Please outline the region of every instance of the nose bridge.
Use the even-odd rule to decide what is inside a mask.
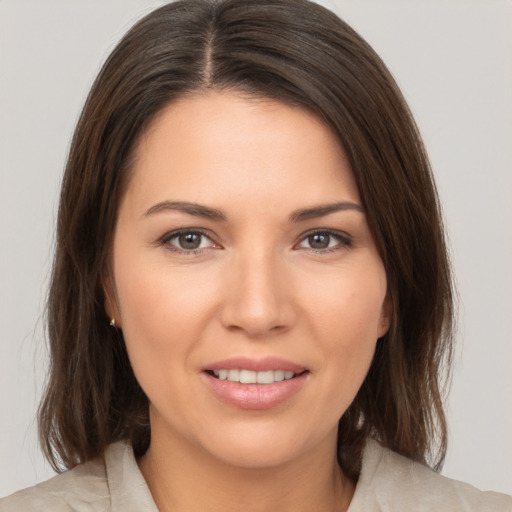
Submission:
[[[251,336],[259,336],[289,327],[293,322],[294,318],[291,291],[287,284],[284,261],[271,247],[259,246],[235,253],[230,272],[230,277],[223,310],[223,320],[225,327],[241,329]]]

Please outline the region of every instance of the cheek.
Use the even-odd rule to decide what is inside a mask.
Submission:
[[[341,402],[337,404],[342,412],[348,407],[365,379],[373,357],[377,340],[381,336],[384,304],[386,293],[386,283],[385,272],[381,265],[369,265],[357,270],[353,268],[347,268],[337,274],[336,280],[331,281],[330,285],[317,289],[311,302],[313,309],[310,317],[314,318],[315,338],[321,342],[323,353],[323,366],[330,383]]]
[[[328,283],[319,281],[315,286],[309,286],[310,295],[311,317],[319,319],[316,323],[324,332],[328,339],[336,340],[335,345],[341,349],[351,347],[356,348],[367,340],[371,343],[380,337],[384,318],[384,305],[387,284],[384,269],[378,260],[371,265],[348,266],[331,275]]]
[[[193,279],[172,270],[159,269],[139,270],[133,268],[124,276],[118,280],[118,287],[120,298],[121,314],[125,329],[133,322],[140,322],[149,328],[153,325],[157,329],[164,321],[168,327],[176,320],[194,316],[199,322],[201,316],[197,317],[201,305],[205,306],[205,300],[210,296],[208,279],[203,281],[197,276]],[[180,324],[186,324],[183,320]]]
[[[122,251],[121,243],[116,254],[130,254],[130,257],[120,256],[114,261],[115,267],[116,284],[122,328],[129,356],[139,381],[145,380],[144,375],[150,374],[162,384],[170,366],[175,366],[178,372],[186,370],[186,357],[198,342],[208,317],[208,313],[214,306],[211,299],[216,296],[212,288],[212,279],[207,279],[200,270],[184,272],[169,264],[164,257],[152,258],[143,253],[139,257],[136,250]],[[179,361],[183,370],[178,368]]]

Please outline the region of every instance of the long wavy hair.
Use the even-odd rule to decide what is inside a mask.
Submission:
[[[234,90],[251,96],[269,98],[309,110],[334,131],[349,158],[372,233],[385,266],[393,318],[388,333],[378,341],[371,368],[353,403],[339,420],[338,459],[345,474],[356,479],[360,470],[361,452],[367,437],[373,437],[383,445],[411,459],[439,468],[446,453],[447,431],[442,399],[452,353],[452,284],[439,203],[428,159],[414,120],[392,76],[375,52],[356,32],[329,10],[306,0],[180,0],[157,9],[135,24],[108,57],[91,89],[75,131],[62,184],[57,227],[56,250],[47,308],[47,325],[51,362],[46,390],[39,411],[40,440],[46,456],[55,469],[70,468],[101,454],[108,444],[125,438],[132,443],[136,456],[144,453],[150,442],[148,400],[133,374],[121,332],[110,327],[105,311],[104,278],[109,262],[119,202],[130,176],[134,146],[145,129],[160,111],[172,102],[192,92]]]

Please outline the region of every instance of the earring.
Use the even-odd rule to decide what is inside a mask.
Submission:
[[[115,327],[116,327],[115,317],[114,319],[113,317],[110,321],[110,326]]]

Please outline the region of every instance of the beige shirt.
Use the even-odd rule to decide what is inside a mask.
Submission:
[[[370,440],[365,448],[361,474],[348,512],[512,512],[512,497],[494,492],[482,492],[467,484],[446,478],[423,466],[381,447],[377,442]],[[130,445],[120,442],[107,447],[104,458],[99,458],[76,467],[36,486],[18,492],[0,501],[0,512],[72,512],[158,512],[148,487],[139,470]]]

